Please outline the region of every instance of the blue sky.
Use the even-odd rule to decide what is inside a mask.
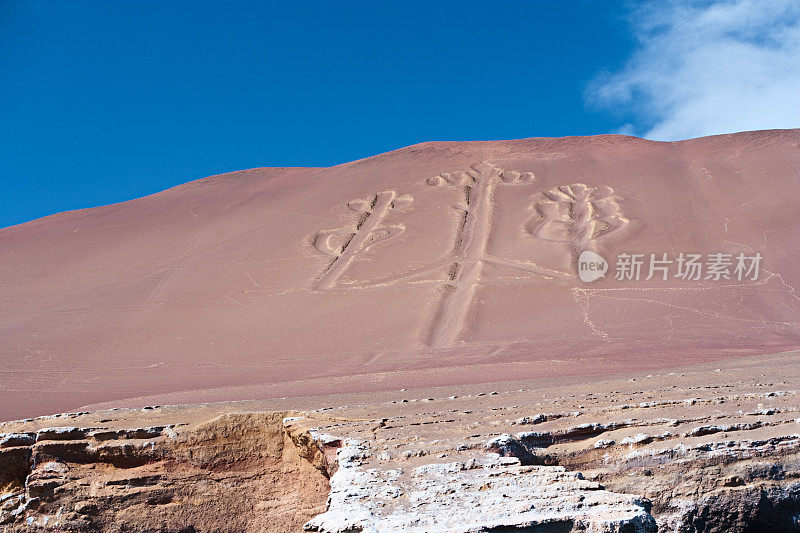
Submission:
[[[667,10],[655,4],[580,0],[570,1],[328,1],[40,0],[0,0],[0,228],[66,210],[124,201],[208,175],[260,166],[329,166],[428,140],[476,140],[623,132],[656,138],[675,138],[742,129],[800,126],[800,117],[778,109],[768,121],[758,105],[740,122],[720,120],[726,109],[712,109],[698,120],[696,107],[715,102],[727,75],[736,79],[735,65],[709,80],[700,97],[664,80],[685,75],[696,86],[701,64],[686,72],[689,57],[734,43],[755,51],[753,65],[775,62],[774,69],[757,73],[764,83],[745,94],[729,94],[727,104],[742,110],[742,100],[764,102],[763,90],[782,78],[785,92],[770,97],[792,101],[795,42],[798,14],[791,0],[774,0],[782,9],[765,10],[750,0],[679,2]],[[701,25],[692,32],[720,29],[712,43],[678,33],[687,19]],[[779,27],[787,33],[775,42],[764,41]],[[669,45],[676,35],[689,44]]]

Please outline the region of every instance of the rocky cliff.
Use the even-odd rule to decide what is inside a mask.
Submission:
[[[296,400],[172,406],[76,413],[5,423],[0,426],[0,520],[4,531],[318,531],[322,532],[377,531],[476,531],[711,532],[790,531],[800,528],[800,380],[795,352],[735,360],[719,366],[691,366],[668,372],[572,382],[528,381],[498,383],[488,387],[469,386]],[[293,403],[297,410],[264,411]]]
[[[42,429],[4,434],[0,443],[0,486],[2,490],[0,515],[3,531],[53,530],[58,531],[296,531],[309,519],[323,510],[328,490],[328,478],[304,458],[283,429],[282,421],[286,413],[230,413],[188,428],[186,423],[141,427],[120,427],[113,412],[86,425],[86,415],[76,414],[44,418],[30,424]],[[139,417],[126,412],[124,422],[135,422]]]

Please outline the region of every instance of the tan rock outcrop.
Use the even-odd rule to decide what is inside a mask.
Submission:
[[[327,478],[303,458],[283,429],[282,421],[287,413],[235,413],[219,417],[194,427],[175,430],[164,436],[164,427],[117,429],[111,433],[46,428],[39,431],[40,440],[32,445],[0,449],[0,521],[5,531],[62,530],[143,531],[295,531],[309,518],[322,511],[328,488]],[[47,440],[51,436],[83,436],[82,440]]]

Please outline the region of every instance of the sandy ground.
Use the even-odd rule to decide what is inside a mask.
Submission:
[[[447,417],[447,413],[469,410],[458,424],[448,423],[421,426],[412,433],[414,438],[434,437],[427,430],[438,432],[440,426],[467,432],[479,420],[495,428],[489,431],[482,426],[481,436],[500,433],[511,426],[516,418],[551,412],[571,414],[563,419],[553,419],[539,428],[552,429],[571,425],[577,418],[570,415],[578,411],[592,412],[590,417],[611,420],[609,416],[596,416],[610,407],[625,419],[658,411],[659,416],[681,418],[690,411],[707,415],[716,412],[729,416],[759,416],[756,410],[780,404],[784,409],[784,418],[794,423],[800,408],[796,390],[800,387],[800,353],[793,351],[735,358],[727,361],[689,365],[652,373],[633,371],[614,376],[585,376],[579,379],[547,378],[452,386],[427,387],[370,393],[349,393],[289,398],[188,404],[147,405],[141,408],[93,406],[82,411],[0,423],[0,431],[10,433],[66,426],[101,427],[111,430],[175,424],[191,429],[219,416],[238,413],[261,412],[301,413],[323,426],[339,418],[352,421],[353,431],[343,430],[343,436],[358,436],[359,421],[371,422],[385,418],[409,419],[411,423]],[[742,396],[738,400],[728,403],[715,401],[729,394]],[[759,396],[777,391],[790,392],[774,396]],[[397,434],[402,435],[407,428],[399,424]],[[447,440],[453,440],[454,433],[446,433]]]

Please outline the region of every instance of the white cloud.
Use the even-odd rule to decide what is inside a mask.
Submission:
[[[655,140],[671,140],[747,130],[800,127],[800,0],[745,0],[685,1],[671,2],[653,1],[632,13],[631,20],[639,45],[622,71],[597,77],[587,90],[587,100],[592,104],[620,112],[628,123],[620,128]]]

